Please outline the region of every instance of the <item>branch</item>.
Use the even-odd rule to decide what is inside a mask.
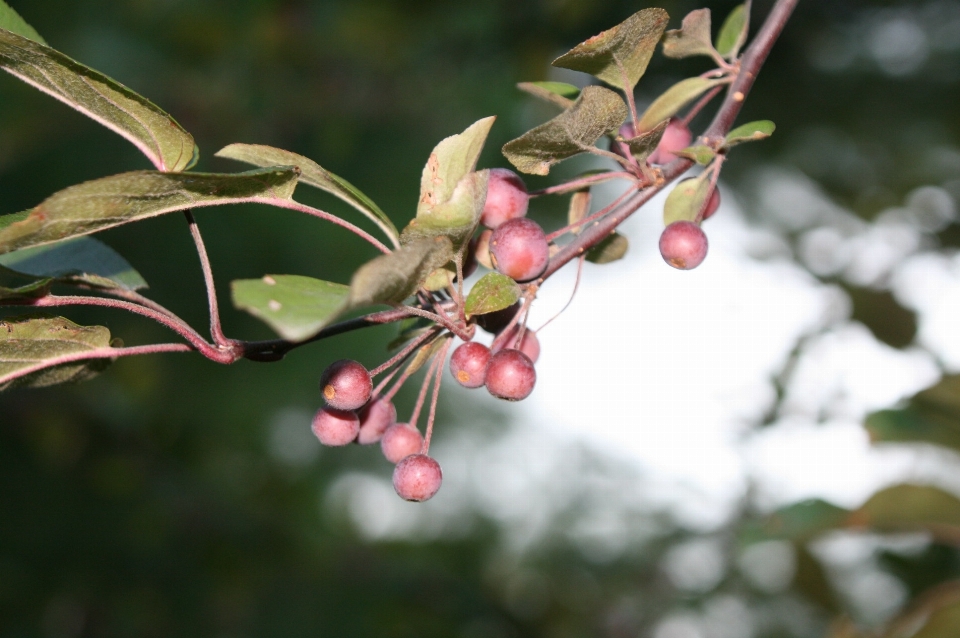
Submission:
[[[215,344],[221,347],[229,346],[232,342],[223,334],[217,298],[211,264],[204,243],[194,216],[190,210],[185,210],[184,213],[200,260],[208,301],[211,336]]]

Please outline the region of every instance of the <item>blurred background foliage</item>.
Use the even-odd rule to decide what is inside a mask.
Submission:
[[[226,368],[194,356],[168,355],[118,361],[105,375],[82,385],[0,395],[0,635],[21,637],[132,636],[647,636],[668,610],[696,609],[713,626],[711,637],[823,636],[834,616],[852,613],[805,542],[833,526],[881,526],[884,503],[850,512],[820,501],[803,503],[761,520],[747,510],[727,528],[703,538],[666,518],[650,520],[647,541],[611,562],[577,550],[559,529],[520,557],[503,552],[503,530],[480,512],[465,513],[459,530],[412,540],[368,541],[324,495],[348,473],[363,470],[386,477],[391,469],[366,449],[320,450],[301,434],[319,401],[315,380],[328,362],[347,356],[375,366],[395,329],[388,327],[347,335],[297,350],[279,364],[240,363]],[[489,114],[499,116],[480,166],[505,166],[498,147],[550,115],[514,89],[517,81],[547,79],[549,61],[574,44],[621,21],[642,6],[623,0],[232,0],[45,0],[12,4],[56,48],[130,86],[172,114],[194,135],[202,151],[198,170],[235,171],[241,168],[212,154],[232,141],[269,144],[305,154],[360,187],[401,225],[413,215],[422,164],[436,141]],[[777,136],[739,151],[723,178],[746,193],[755,168],[772,161],[798,169],[865,220],[900,202],[916,187],[934,183],[960,195],[960,119],[960,3],[951,2],[804,0],[775,48],[741,119],[770,118],[778,124]],[[3,212],[26,209],[69,184],[149,165],[127,142],[4,73],[0,75],[0,190]],[[288,211],[246,206],[197,212],[222,291],[230,279],[293,272],[341,282],[374,252],[356,237]],[[199,327],[205,323],[204,292],[197,261],[181,216],[170,215],[100,234],[146,277],[153,297]],[[927,601],[918,613],[957,603],[960,593],[940,584],[960,577],[960,510],[952,496],[928,491],[895,496],[893,508],[934,499],[937,521],[892,522],[890,529],[935,529],[935,541],[914,548],[879,539],[876,569]],[[920,422],[936,430],[942,444],[957,447],[957,391],[873,418],[870,431],[879,439],[908,440]],[[915,316],[883,290],[841,282],[854,299],[854,316],[895,348],[913,341]],[[106,325],[129,345],[169,339],[161,327],[120,314],[77,309],[72,320]],[[703,65],[701,61],[667,61],[657,54],[640,88],[642,102]],[[878,16],[915,15],[927,28],[920,43],[907,32],[877,33],[869,21]],[[269,339],[265,326],[229,308],[224,311],[227,334]],[[443,403],[443,433],[474,426],[472,420]],[[335,200],[301,189],[305,201],[355,217]],[[561,226],[564,201],[539,207],[545,225]],[[657,631],[658,638],[688,638],[681,618]],[[702,3],[662,1],[674,21]],[[943,247],[960,247],[955,224],[935,235]],[[710,566],[718,546],[742,568]],[[709,1],[716,24],[737,3]],[[759,620],[746,629],[736,624],[745,603]],[[859,636],[858,625],[840,622],[831,629],[838,636]],[[771,2],[758,0],[753,15],[764,16]],[[773,568],[787,561],[786,579]]]

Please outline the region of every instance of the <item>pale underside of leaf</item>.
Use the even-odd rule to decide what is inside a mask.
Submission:
[[[126,138],[148,157],[158,170],[172,172],[184,171],[196,162],[198,151],[193,139],[172,117],[140,95],[108,77],[75,61],[54,49],[12,32],[0,28],[0,67],[27,83],[61,101]]]
[[[552,62],[554,66],[588,73],[617,88],[631,90],[643,75],[669,20],[668,12],[658,8],[642,9],[620,24],[585,41]]]
[[[236,280],[231,283],[233,302],[237,308],[246,311],[265,322],[283,338],[295,342],[302,341],[313,336],[336,319],[345,310],[350,294],[350,288],[344,285],[298,275],[267,275],[260,279]]]
[[[673,58],[683,58],[695,55],[704,55],[712,57],[714,53],[711,36],[711,15],[709,9],[699,9],[689,13],[683,19],[681,29],[667,31],[664,36],[663,51],[665,56]]]
[[[599,264],[611,263],[622,259],[627,253],[629,246],[629,240],[624,236],[615,232],[608,236],[586,253],[586,260],[592,263]]]
[[[36,207],[22,220],[0,228],[0,254],[32,246],[42,245],[171,212],[197,207],[248,202],[267,202],[278,199],[289,199],[295,189],[299,172],[295,167],[276,167],[235,174],[171,173],[140,171],[116,175],[72,186],[53,195]]]
[[[503,146],[503,154],[520,171],[531,174],[546,175],[553,164],[588,150],[603,135],[619,128],[628,115],[627,105],[617,93],[599,86],[588,86],[581,93],[573,107],[549,121],[533,129]]]
[[[649,130],[662,121],[671,117],[689,103],[707,91],[726,82],[724,79],[713,79],[698,77],[692,77],[678,82],[657,98],[650,105],[640,118],[638,125],[640,132]]]
[[[485,275],[474,284],[465,301],[464,309],[467,317],[489,313],[504,309],[512,305],[520,298],[521,292],[519,285],[511,278],[500,273],[492,272]]]
[[[707,173],[702,173],[699,177],[684,180],[678,183],[665,200],[663,217],[665,226],[680,221],[697,221],[701,213],[705,209],[711,190],[711,182]]]
[[[590,210],[592,197],[590,190],[582,190],[572,194],[568,209],[568,225],[572,226],[585,218],[588,214]],[[581,227],[571,229],[574,234],[579,234]]]
[[[445,236],[450,239],[456,251],[462,244],[470,239],[479,221],[485,203],[490,170],[471,172],[462,178],[447,201],[422,212],[405,227],[401,237],[402,244],[406,244],[426,238]]]
[[[581,91],[576,86],[561,82],[522,82],[517,84],[517,88],[565,110],[571,107]]]
[[[39,43],[46,45],[46,42],[34,28],[30,25],[11,7],[1,0],[0,1],[0,29],[4,29]]]
[[[70,283],[80,283],[99,288],[116,288],[133,291],[148,287],[146,281],[122,256],[105,244],[91,237],[80,237],[64,241],[20,250],[0,255],[0,264],[20,273],[40,277],[47,277]]]
[[[488,134],[496,117],[487,117],[476,122],[461,133],[445,138],[432,151],[422,172],[420,196],[417,208],[417,217],[428,214],[432,209],[449,201],[461,180],[474,171]]]
[[[416,291],[429,274],[452,259],[453,255],[453,245],[449,238],[443,235],[416,240],[406,244],[392,253],[378,257],[361,266],[354,274],[351,281],[349,307],[354,308],[380,304],[394,305],[399,304]]]
[[[398,247],[399,232],[390,219],[371,199],[346,180],[328,171],[312,160],[296,153],[268,146],[234,143],[220,150],[214,155],[243,162],[263,168],[275,166],[297,166],[301,172],[299,181],[310,186],[323,190],[337,197],[350,205],[374,222]]]

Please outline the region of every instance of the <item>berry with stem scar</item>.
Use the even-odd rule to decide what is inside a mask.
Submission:
[[[505,400],[516,401],[526,398],[533,391],[536,381],[536,373],[533,363],[527,355],[516,349],[505,349],[492,355],[488,365],[485,384],[489,392],[494,396]]]
[[[667,263],[675,268],[683,270],[690,270],[700,265],[706,256],[708,248],[707,238],[697,223],[687,221],[677,221],[666,227],[659,240],[659,247],[662,257]]]
[[[477,388],[484,384],[487,365],[491,355],[490,349],[484,345],[476,342],[466,342],[457,347],[450,358],[450,371],[459,384],[467,388]]]
[[[372,391],[372,380],[366,369],[359,362],[344,359],[332,363],[323,373],[320,380],[320,386],[324,399],[330,407],[340,410],[354,410],[363,406],[370,398]]]

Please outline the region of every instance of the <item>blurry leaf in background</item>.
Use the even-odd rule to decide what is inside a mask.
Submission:
[[[107,245],[91,237],[80,237],[74,239],[0,254],[0,265],[24,274],[86,284],[99,288],[118,288],[133,291],[147,287],[147,282],[126,260]]]
[[[955,375],[944,377],[940,382],[914,396],[906,407],[899,409],[882,410],[869,415],[866,420],[865,426],[874,442],[921,441],[933,443],[960,450],[960,376]]]
[[[641,115],[637,126],[639,131],[648,131],[661,122],[675,115],[678,111],[698,97],[709,90],[724,83],[722,79],[713,79],[698,77],[692,77],[681,81],[675,84],[653,101]]]

